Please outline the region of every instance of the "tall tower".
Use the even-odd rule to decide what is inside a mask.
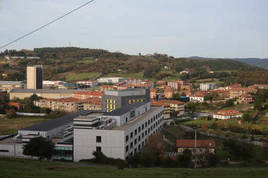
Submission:
[[[43,80],[42,73],[42,65],[37,65],[33,66],[27,66],[27,89],[42,89],[42,84]]]

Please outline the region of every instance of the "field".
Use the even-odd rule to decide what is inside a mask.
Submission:
[[[138,168],[126,169],[120,170],[114,167],[108,166],[89,165],[85,164],[69,163],[57,162],[30,160],[20,159],[0,158],[0,169],[1,171],[0,178],[33,178],[37,177],[44,178],[60,178],[58,177],[71,178],[113,178],[117,177],[121,178],[125,177],[130,178],[148,178],[152,177],[169,178],[225,178],[255,178],[253,177],[263,178],[267,176],[268,172],[268,168],[216,168],[194,169],[172,168]]]
[[[97,78],[100,74],[101,73],[92,72],[90,73],[81,73],[68,75],[66,76],[66,80],[70,82],[70,81],[83,80],[93,79]]]
[[[65,114],[63,113],[52,113],[52,114],[45,117],[18,117],[9,119],[5,118],[0,118],[0,135],[16,134],[19,129],[20,129],[34,125],[48,120],[51,119],[60,117]]]

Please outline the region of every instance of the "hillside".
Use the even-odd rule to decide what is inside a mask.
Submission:
[[[42,64],[44,67],[44,78],[50,80],[65,80],[70,81],[89,79],[94,79],[101,76],[121,76],[129,78],[141,78],[163,80],[184,79],[195,80],[193,79],[218,78],[225,82],[231,82],[230,78],[238,75],[238,74],[250,72],[266,74],[266,70],[237,61],[228,59],[208,60],[201,60],[189,58],[176,58],[164,54],[142,55],[129,55],[118,52],[110,52],[106,50],[98,49],[77,48],[73,47],[67,47],[65,48],[37,48],[32,51],[28,50],[23,50],[19,51],[11,50],[0,53],[0,72],[9,75],[6,77],[1,76],[3,80],[25,80],[25,70],[27,65],[36,64]],[[19,59],[10,59],[8,60],[3,57],[7,55],[10,56],[25,56],[25,58]],[[181,75],[180,72],[188,68],[190,72],[188,75]],[[265,78],[257,82],[262,83],[266,83],[268,82]],[[29,56],[37,56],[41,59],[30,59]],[[246,81],[245,83],[254,83],[254,79],[250,81]]]
[[[254,66],[263,68],[268,69],[268,58],[263,58],[265,59],[259,58],[230,58],[230,60],[233,60],[248,64]],[[194,56],[189,58],[204,60],[217,60],[217,58],[208,58],[202,57]]]

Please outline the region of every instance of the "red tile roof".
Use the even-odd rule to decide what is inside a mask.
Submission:
[[[215,148],[216,145],[214,140],[197,140],[196,143],[196,147],[199,148]],[[183,140],[176,140],[176,145],[177,147],[190,148],[194,148],[195,146],[195,140],[185,139]]]
[[[236,110],[220,110],[222,111],[219,111],[215,114],[219,115],[230,116],[238,115],[241,115],[242,113]]]

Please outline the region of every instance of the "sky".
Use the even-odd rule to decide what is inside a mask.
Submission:
[[[185,57],[194,56],[230,58],[237,57],[251,57],[268,58],[268,1],[266,0],[95,0],[93,3],[79,10],[59,21],[9,46],[8,49],[30,49],[42,47],[61,47],[74,46],[78,47],[103,49],[131,54],[143,53],[141,54],[159,53],[177,57]],[[64,14],[69,11],[87,2],[89,0],[0,0],[0,46],[5,44]]]

